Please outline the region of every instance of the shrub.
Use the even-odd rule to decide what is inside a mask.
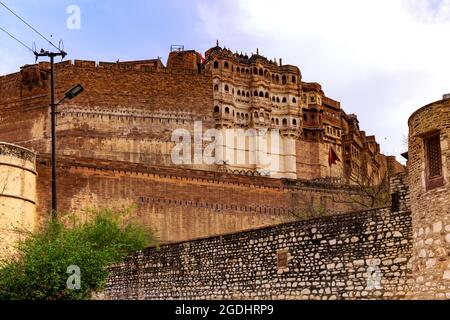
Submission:
[[[92,293],[100,291],[104,288],[108,274],[107,267],[119,263],[129,254],[142,249],[155,242],[153,235],[146,227],[128,218],[130,211],[115,211],[107,209],[98,212],[90,211],[91,217],[84,222],[79,222],[72,218],[70,225],[62,219],[55,221],[48,222],[43,230],[29,236],[17,244],[17,254],[12,258],[2,263],[0,271],[0,299],[46,299],[50,300],[63,299],[89,299]],[[80,288],[70,289],[69,283],[76,284],[68,271],[69,266],[78,266],[80,271]]]

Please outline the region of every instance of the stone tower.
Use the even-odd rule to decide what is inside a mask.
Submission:
[[[435,299],[450,298],[450,183],[450,99],[445,99],[425,106],[413,113],[409,120],[409,141],[408,162],[411,197],[411,205],[413,224],[413,257],[411,264],[414,282],[412,290],[417,298],[424,299]]]
[[[34,229],[36,216],[36,181],[35,154],[27,149],[14,145],[0,142],[0,256],[5,256],[13,252],[13,246],[14,242],[20,239],[21,231],[31,231]]]

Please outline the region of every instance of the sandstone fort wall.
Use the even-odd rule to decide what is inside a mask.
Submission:
[[[342,213],[358,209],[359,205],[347,199],[349,194],[355,194],[359,190],[344,185],[304,181],[291,182],[263,177],[249,177],[234,174],[178,168],[156,167],[129,163],[65,157],[58,160],[58,201],[61,212],[81,212],[86,208],[100,208],[105,207],[120,208],[138,205],[137,211],[141,220],[158,233],[162,242],[179,241],[251,229],[289,221],[310,211],[322,209],[328,212]],[[51,168],[49,156],[40,156],[38,160],[39,179],[38,184],[38,209],[40,222],[47,216],[51,206],[49,197]]]

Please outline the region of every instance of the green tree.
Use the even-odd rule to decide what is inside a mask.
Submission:
[[[48,222],[44,228],[35,234],[31,234],[24,240],[17,243],[17,255],[1,263],[0,276],[0,299],[5,300],[16,299],[45,299],[49,300],[64,299],[89,299],[93,293],[101,291],[104,287],[108,276],[108,267],[121,262],[128,255],[144,248],[156,242],[152,232],[148,228],[131,218],[131,210],[119,211],[106,209],[98,211],[89,211],[89,218],[84,221],[70,217],[69,221],[63,218]],[[81,272],[72,274],[77,269]]]

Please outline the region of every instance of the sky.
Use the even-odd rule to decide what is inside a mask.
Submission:
[[[103,1],[81,0],[1,0],[39,31],[57,45],[62,38],[69,59],[84,59],[100,61],[133,60],[161,57],[166,62],[171,43],[202,52],[215,45],[216,40],[231,50],[251,54],[258,48],[260,53],[271,59],[283,58],[283,64],[293,64],[300,68],[304,81],[320,83],[326,95],[341,102],[342,108],[348,113],[357,113],[361,128],[369,135],[375,134],[384,154],[397,156],[406,149],[404,138],[408,132],[407,121],[411,113],[422,106],[442,98],[443,94],[450,92],[450,0],[210,0],[115,0]],[[0,75],[18,71],[21,65],[35,63],[34,56],[29,51],[0,31]],[[30,47],[50,49],[47,43],[0,5],[0,25]],[[79,19],[74,19],[72,4],[79,8]]]

